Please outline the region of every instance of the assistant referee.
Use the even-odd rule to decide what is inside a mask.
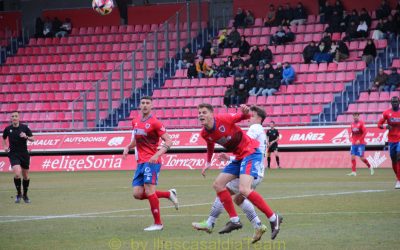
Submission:
[[[29,203],[31,202],[28,196],[28,189],[30,181],[28,174],[29,174],[30,156],[27,147],[27,141],[34,141],[31,131],[27,125],[20,123],[19,119],[19,115],[18,111],[11,112],[11,119],[12,123],[10,126],[6,127],[3,133],[3,146],[6,153],[7,151],[10,163],[15,175],[14,178],[14,182],[17,192],[15,203],[20,203],[22,197],[25,203]],[[23,195],[21,192],[21,173],[23,178],[22,184],[23,188]],[[7,137],[9,142],[7,146]]]

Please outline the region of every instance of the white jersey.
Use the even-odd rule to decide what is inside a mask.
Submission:
[[[258,176],[260,177],[264,177],[264,169],[265,169],[264,165],[264,161],[266,149],[267,139],[264,129],[261,124],[252,124],[247,132],[247,135],[251,138],[256,140],[259,141],[260,145],[259,144],[259,149],[262,154],[262,163],[260,167],[260,169],[258,169]]]

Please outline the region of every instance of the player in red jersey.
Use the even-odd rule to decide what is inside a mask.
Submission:
[[[367,131],[365,125],[363,121],[359,119],[359,112],[358,114],[357,112],[353,114],[353,118],[354,120],[351,125],[351,142],[352,140],[351,152],[352,172],[347,175],[350,176],[355,176],[357,175],[356,170],[356,156],[360,157],[361,161],[363,161],[367,166],[370,170],[371,175],[375,174],[374,173],[374,169],[371,166],[368,161],[364,156],[366,143],[365,142],[365,137],[367,133]]]
[[[132,120],[133,130],[132,134],[133,134],[131,143],[125,147],[123,154],[125,159],[131,148],[135,148],[135,155],[138,165],[132,182],[134,198],[139,200],[148,199],[150,204],[151,211],[154,219],[154,224],[144,229],[146,231],[154,231],[163,229],[163,225],[160,217],[159,198],[167,198],[174,204],[176,209],[178,209],[178,202],[175,188],[168,191],[156,191],[156,186],[158,182],[158,178],[161,167],[160,160],[160,156],[167,152],[170,148],[172,144],[171,139],[161,122],[151,114],[152,104],[152,98],[148,96],[143,96],[140,101],[140,106],[141,116]],[[159,150],[158,149],[160,137],[164,142]]]
[[[250,118],[249,109],[246,105],[241,105],[241,113],[231,114],[214,115],[212,105],[204,103],[198,106],[200,123],[203,127],[201,134],[202,138],[207,142],[207,162],[201,173],[204,177],[206,170],[210,167],[215,145],[217,143],[225,148],[228,152],[232,152],[236,160],[229,163],[217,177],[213,185],[218,197],[229,215],[230,220],[226,225],[219,233],[227,233],[242,228],[242,225],[237,214],[230,194],[226,187],[226,184],[239,176],[239,192],[266,215],[270,222],[272,231],[271,235],[271,239],[275,239],[280,230],[280,226],[283,218],[279,215],[274,213],[260,194],[251,188],[254,179],[258,177],[258,172],[259,168],[263,167],[262,157],[264,153],[259,151],[259,143],[256,139],[251,139],[236,123]]]
[[[388,138],[389,148],[393,171],[394,171],[397,178],[397,181],[395,185],[395,189],[400,189],[400,144],[399,146],[400,138],[400,114],[399,107],[400,101],[399,97],[395,96],[391,98],[391,104],[392,108],[387,110],[383,112],[382,117],[378,123],[378,127],[382,129],[389,129]],[[385,127],[384,125],[386,121],[387,125]]]

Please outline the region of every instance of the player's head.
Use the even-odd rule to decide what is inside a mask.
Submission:
[[[11,112],[11,120],[12,124],[17,125],[19,122],[19,113],[18,111],[15,111]]]
[[[262,124],[264,121],[266,117],[266,113],[264,109],[260,107],[254,105],[250,107],[250,117],[249,121],[251,125],[256,124]]]
[[[214,109],[212,105],[207,103],[203,103],[198,105],[198,118],[202,126],[203,126],[210,128],[213,124],[214,114]]]
[[[143,116],[146,116],[150,114],[152,107],[152,97],[148,96],[142,96],[140,100],[140,105],[139,107],[141,111]]]
[[[391,99],[391,104],[392,108],[394,111],[398,111],[399,109],[400,100],[398,96],[393,96]]]
[[[353,118],[355,122],[359,121],[359,115],[361,115],[357,112],[353,113]]]
[[[275,123],[276,122],[272,121],[270,123],[270,128],[273,129],[275,127]]]

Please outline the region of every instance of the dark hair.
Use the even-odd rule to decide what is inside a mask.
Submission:
[[[207,103],[202,103],[198,105],[198,109],[202,108],[206,108],[207,109],[211,112],[214,112],[214,109],[212,105]]]
[[[361,114],[359,112],[355,112],[354,111],[353,116],[359,116]]]
[[[139,99],[142,100],[148,100],[152,101],[154,99],[150,96],[143,96]]]
[[[255,112],[257,113],[257,117],[258,115],[261,119],[261,123],[263,123],[266,117],[266,111],[262,108],[255,105],[254,105],[250,107],[250,110]]]
[[[11,113],[11,114],[14,113],[19,113],[19,111],[15,110],[14,109]]]
[[[270,121],[270,123],[275,124],[275,122],[274,121]]]

